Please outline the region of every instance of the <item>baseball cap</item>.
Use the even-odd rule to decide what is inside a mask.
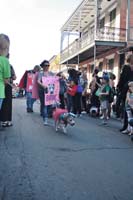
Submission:
[[[109,81],[109,74],[107,72],[103,72],[103,74],[102,78],[107,81]]]

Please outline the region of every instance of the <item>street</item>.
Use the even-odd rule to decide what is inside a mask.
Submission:
[[[68,134],[56,133],[53,126],[49,126],[45,127],[39,113],[39,104],[35,102],[34,109],[34,113],[27,113],[26,110],[25,99],[13,99],[13,126],[0,133],[0,200],[133,200],[133,145],[128,136],[120,134],[119,130],[121,127],[120,121],[111,120],[108,126],[100,126],[100,120],[98,119],[91,118],[85,115],[80,118],[76,119],[76,123],[75,127],[68,127]]]

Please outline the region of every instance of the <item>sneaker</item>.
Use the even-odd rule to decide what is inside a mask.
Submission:
[[[104,119],[104,118],[103,114],[100,118],[100,119]]]
[[[44,121],[44,126],[47,126],[48,124],[48,120],[46,118]]]
[[[126,128],[126,130],[120,132],[123,134],[129,134],[129,132]]]
[[[30,108],[27,108],[27,112],[30,113]]]
[[[87,114],[87,112],[85,111],[80,112],[83,114]]]
[[[10,120],[9,122],[8,120],[7,125],[9,127],[13,126],[13,124]]]
[[[8,122],[6,120],[5,122],[1,122],[1,125],[3,128],[8,127]]]
[[[126,130],[127,129],[123,127],[124,128],[122,128],[118,131],[122,132]]]
[[[57,128],[56,126],[55,131],[58,132],[58,127]]]
[[[34,112],[33,111],[31,108],[27,108],[27,112],[30,113]]]

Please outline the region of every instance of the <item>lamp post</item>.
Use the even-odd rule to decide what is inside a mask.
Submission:
[[[98,4],[98,0],[95,0],[95,20],[94,33],[94,70],[96,66],[96,44],[97,30],[97,12]]]

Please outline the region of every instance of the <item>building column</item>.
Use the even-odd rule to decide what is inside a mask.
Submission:
[[[116,83],[118,83],[119,75],[120,72],[119,67],[119,54],[115,53],[114,62],[114,70],[113,71],[116,76]]]
[[[120,1],[120,40],[122,41],[126,41],[127,37],[127,30],[126,32],[127,26],[127,7],[128,9],[127,2],[129,0],[123,0],[125,1],[121,0]]]
[[[132,42],[133,44],[133,0],[127,0],[128,2],[128,29],[129,33],[128,31],[128,36],[129,42]]]
[[[120,28],[122,29],[126,29],[127,27],[127,0],[122,1],[124,0],[120,0]]]

